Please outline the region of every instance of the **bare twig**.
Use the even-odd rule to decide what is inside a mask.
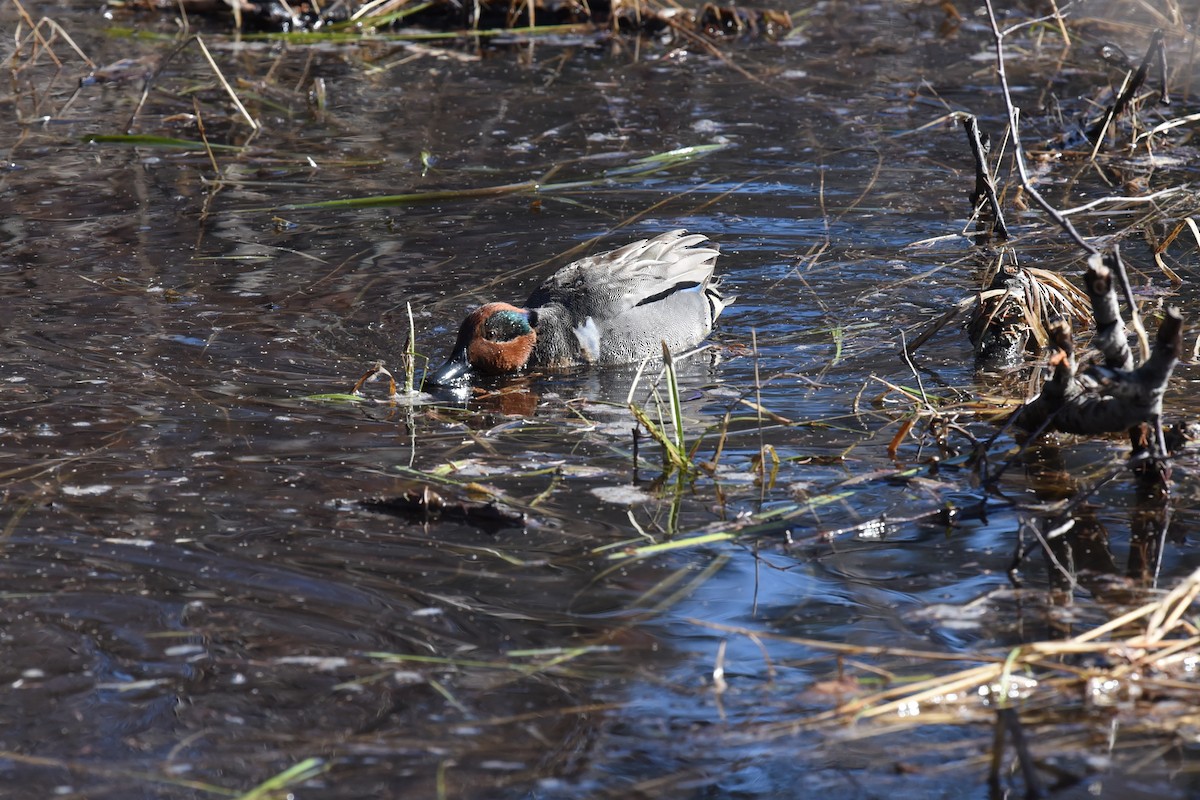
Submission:
[[[1090,254],[1097,254],[1099,250],[1084,239],[1067,218],[1060,213],[1041,195],[1033,185],[1024,158],[1024,154],[1019,142],[1018,113],[1013,103],[1006,72],[1003,45],[1004,34],[999,27],[993,6],[992,0],[985,0],[989,20],[993,31],[997,73],[1001,86],[1014,145],[1014,156],[1023,188],[1046,213],[1082,248]]]

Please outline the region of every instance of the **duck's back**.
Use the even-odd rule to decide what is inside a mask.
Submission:
[[[582,363],[627,363],[660,354],[663,341],[674,351],[695,347],[707,336],[724,307],[733,300],[724,298],[712,274],[719,251],[714,247],[695,247],[707,241],[705,237],[676,230],[649,240],[641,240],[612,251],[581,259],[556,272],[532,294],[526,306],[537,313],[537,341],[531,361],[540,366],[566,366]]]

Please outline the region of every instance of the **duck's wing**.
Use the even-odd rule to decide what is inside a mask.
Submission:
[[[715,320],[733,299],[724,297],[713,274],[718,248],[707,245],[706,237],[675,230],[651,239],[637,241],[620,248],[578,260],[554,274],[529,298],[528,308],[538,310],[544,321],[538,336],[546,335],[546,353],[574,344],[583,360],[604,363],[624,363],[659,354],[663,340],[674,350],[696,346],[710,331]]]
[[[712,277],[719,250],[714,246],[696,247],[709,241],[704,236],[679,229],[651,239],[643,239],[614,250],[579,259],[553,274],[530,296],[526,307],[535,308],[556,304],[565,307],[574,319],[581,321],[589,317],[598,320],[613,318],[638,307],[670,302],[670,298],[677,293],[716,284]],[[714,319],[724,305],[719,303],[711,315]]]

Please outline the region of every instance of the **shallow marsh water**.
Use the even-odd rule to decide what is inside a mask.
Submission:
[[[973,170],[960,128],[938,120],[949,110],[971,110],[999,130],[988,31],[974,16],[948,34],[934,6],[829,4],[800,10],[792,38],[729,43],[727,58],[635,38],[511,40],[479,49],[377,40],[347,43],[231,39],[216,25],[205,40],[263,131],[252,138],[193,47],[167,64],[132,130],[197,140],[197,109],[216,158],[223,181],[202,149],[83,141],[126,131],[141,81],[87,87],[60,113],[87,66],[58,41],[64,69],[20,60],[0,117],[7,166],[0,178],[0,294],[3,619],[0,623],[0,775],[5,797],[232,797],[309,758],[316,774],[289,787],[295,797],[619,797],[984,796],[989,728],[977,723],[866,736],[853,729],[793,731],[792,723],[831,705],[830,681],[912,666],[901,658],[849,665],[796,641],[752,640],[746,633],[962,653],[1064,635],[1193,570],[1199,489],[1190,452],[1176,463],[1166,545],[1148,546],[1139,526],[1164,511],[1124,474],[1093,494],[1071,552],[1081,585],[1065,594],[1043,558],[1026,561],[1019,592],[1006,577],[1023,517],[999,496],[948,526],[938,510],[984,502],[970,469],[910,437],[892,457],[887,448],[913,403],[886,387],[918,383],[897,345],[976,288],[985,258],[964,238]],[[396,405],[312,399],[347,389],[378,358],[397,368],[411,303],[422,354],[444,356],[467,307],[486,299],[518,300],[570,257],[682,226],[715,238],[726,288],[736,295],[708,352],[681,368],[688,437],[711,459],[725,412],[733,417],[716,472],[687,485],[655,480],[658,451],[644,438],[634,471],[627,369],[536,377],[469,404]],[[1194,796],[1187,734],[1064,754],[1062,796]],[[1101,72],[1085,25],[1071,51],[1044,32],[1023,39],[1018,101],[1079,111]],[[176,28],[169,16],[101,16],[87,4],[43,7],[97,64],[167,54]],[[1037,447],[1001,483],[1008,498],[1066,497],[1125,458],[1123,442],[1098,440]],[[964,332],[950,326],[916,354],[920,386],[944,400],[1002,391],[976,372]],[[427,485],[452,504],[504,497],[522,526],[396,516],[361,504]],[[1196,249],[1181,238],[1166,257],[1185,284],[1173,290],[1133,238],[1127,248],[1143,298],[1167,297],[1195,317]],[[583,186],[361,208],[299,207],[341,198],[609,178]],[[1021,260],[1080,273],[1079,258],[1033,214],[1015,216]],[[1063,165],[1053,200],[1069,206],[1110,191],[1095,169]],[[622,559],[636,548],[713,531],[775,508],[739,538]],[[1173,419],[1195,417],[1194,366],[1182,364],[1166,404]],[[1194,162],[1145,168],[1153,189],[1195,180]],[[714,145],[653,174],[622,175],[653,154]],[[1103,741],[1111,721],[1081,712],[1081,729]],[[782,459],[768,482],[757,471],[764,443]],[[982,439],[996,426],[965,411],[960,422]],[[1109,233],[1122,218],[1086,218],[1085,233]],[[1119,28],[1131,53],[1145,45],[1136,28]],[[742,398],[800,426],[759,417]],[[314,78],[324,82],[325,108],[313,104]],[[13,31],[18,14],[6,4],[0,22]]]

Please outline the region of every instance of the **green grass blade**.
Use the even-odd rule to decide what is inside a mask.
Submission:
[[[433,2],[424,2],[387,14],[376,16],[369,15],[327,25],[326,30],[336,31],[355,30],[367,27],[382,27],[410,16],[424,11],[437,5]]]
[[[728,145],[716,144],[684,147],[640,158],[628,165],[608,170],[598,176],[575,181],[543,184],[533,180],[490,186],[461,189],[433,190],[390,195],[366,196],[284,205],[277,208],[282,211],[318,209],[346,209],[384,207],[436,201],[492,197],[525,193],[544,194],[600,186],[614,180],[636,180],[722,149]]]
[[[332,209],[367,208],[398,205],[454,199],[462,199],[499,196],[538,191],[538,184],[533,181],[521,182],[494,186],[452,190],[436,190],[390,195],[368,196],[279,206],[280,210]]]
[[[142,134],[89,134],[81,139],[85,143],[126,145],[126,146],[205,150],[205,143],[198,141],[161,136]],[[207,147],[214,150],[237,151],[244,149],[238,146],[217,144],[209,144]]]
[[[314,402],[344,403],[359,404],[366,402],[365,398],[360,396],[346,393],[323,393],[303,396],[298,399]]]
[[[716,532],[635,548],[620,552],[611,554],[606,558],[613,560],[632,558],[642,558],[666,552],[735,539],[736,534],[731,532]]]
[[[679,386],[673,358],[664,340],[662,347],[673,424],[675,431],[676,458],[684,463],[688,463],[687,454],[684,437],[683,419]]]
[[[280,773],[240,796],[235,800],[266,800],[281,791],[318,775],[328,770],[330,766],[322,759],[313,757],[305,760]]]

